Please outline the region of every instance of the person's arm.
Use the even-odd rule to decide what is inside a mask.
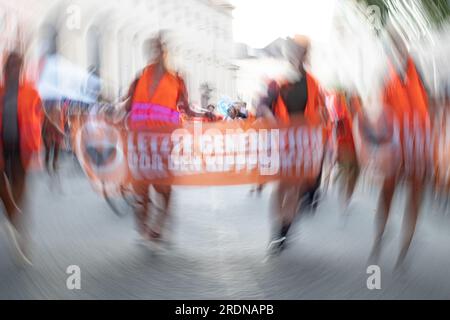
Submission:
[[[275,119],[274,114],[273,106],[278,96],[279,92],[279,87],[275,81],[272,81],[268,86],[267,93],[263,96],[261,98],[257,106],[256,115],[257,118],[264,118]]]
[[[205,113],[199,113],[194,111],[189,107],[188,98],[188,93],[184,82],[182,78],[178,77],[180,85],[180,87],[178,97],[177,106],[180,111],[181,112],[185,113],[188,117],[204,117]]]

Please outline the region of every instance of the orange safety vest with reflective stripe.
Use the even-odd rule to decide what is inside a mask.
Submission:
[[[320,94],[320,90],[318,82],[307,72],[306,74],[307,88],[307,102],[305,110],[304,115],[307,121],[311,124],[319,124],[321,121],[321,114],[319,109],[322,103],[322,99]],[[279,90],[278,96],[276,100],[273,108],[275,117],[279,119],[281,122],[288,123],[290,119],[289,113],[284,101],[281,95],[281,90]]]
[[[42,145],[42,125],[44,117],[41,100],[38,93],[31,84],[24,83],[19,85],[17,112],[20,144],[20,152],[22,164],[26,169],[37,163],[33,163],[31,162],[33,155],[37,155],[41,151]],[[0,133],[3,129],[3,98],[5,93],[5,89],[2,85],[0,88]],[[3,148],[3,142],[0,138],[0,168],[4,169]]]
[[[154,75],[155,65],[151,65],[144,69],[143,73],[139,79],[132,97],[131,116],[131,124],[135,127],[145,127],[157,125],[162,125],[170,123],[177,124],[181,121],[180,113],[178,109],[178,103],[182,100],[186,90],[183,82],[181,78],[166,71],[156,86],[154,93],[150,96],[149,88]]]

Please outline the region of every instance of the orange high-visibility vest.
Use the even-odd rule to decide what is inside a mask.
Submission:
[[[41,100],[38,93],[31,84],[24,83],[19,85],[17,113],[18,119],[18,124],[20,139],[20,152],[22,164],[26,168],[30,168],[33,155],[37,154],[41,151],[42,143],[41,133],[44,116]],[[3,129],[3,100],[5,89],[2,85],[0,88],[0,133]],[[0,167],[2,170],[4,166],[3,151],[3,140],[0,143]]]
[[[318,83],[309,73],[306,73],[307,87],[307,94],[308,94],[306,107],[305,110],[304,115],[308,122],[312,124],[319,124],[321,121],[321,117],[319,107],[321,106],[322,100]],[[281,122],[288,123],[290,119],[287,108],[285,104],[281,95],[281,90],[280,90],[273,109],[276,118],[278,118]]]
[[[414,114],[418,115],[422,125],[424,125],[429,116],[428,111],[428,98],[413,61],[410,56],[407,61],[406,80],[404,83],[392,65],[390,65],[390,78],[385,88],[383,100],[385,106],[392,109],[396,117],[402,120],[401,123],[404,124],[403,118],[407,117],[412,121]]]
[[[407,61],[407,66],[405,80],[404,82],[391,64],[390,69],[390,78],[385,88],[383,96],[384,107],[389,109],[399,124],[400,141],[402,153],[402,166],[405,170],[404,174],[408,177],[421,178],[427,169],[429,158],[425,139],[427,126],[429,122],[428,104],[427,95],[412,59],[409,57]]]
[[[139,126],[152,126],[160,124],[163,125],[169,123],[179,124],[180,120],[180,113],[177,106],[178,102],[182,99],[182,96],[185,92],[185,87],[183,81],[178,77],[166,71],[156,86],[154,93],[150,96],[149,88],[154,75],[155,65],[149,65],[143,72],[137,83],[132,99],[131,116],[131,122],[134,127]]]

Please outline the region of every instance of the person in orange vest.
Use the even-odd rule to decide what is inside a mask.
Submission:
[[[220,121],[224,118],[220,114],[216,113],[216,106],[212,104],[209,104],[206,109],[207,109],[206,113],[205,114],[206,122],[213,122]]]
[[[31,264],[26,247],[26,242],[24,238],[22,220],[24,212],[22,212],[26,183],[27,172],[34,166],[42,144],[41,133],[42,123],[44,115],[40,98],[33,85],[24,81],[22,76],[23,60],[22,55],[17,52],[11,52],[6,57],[3,72],[4,80],[0,87],[0,131],[1,135],[0,144],[0,166],[2,173],[0,180],[0,196],[5,208],[8,220],[6,225],[20,256],[26,263]]]
[[[152,47],[155,53],[155,58],[153,62],[146,67],[138,78],[132,83],[128,92],[128,99],[125,108],[129,114],[130,127],[135,130],[150,128],[157,126],[176,125],[180,124],[184,115],[188,117],[203,117],[204,113],[198,113],[191,110],[188,103],[188,95],[185,84],[182,78],[168,69],[167,64],[167,49],[163,37],[164,35],[161,33],[153,40]],[[159,242],[162,240],[161,233],[168,214],[168,206],[170,201],[172,189],[170,185],[152,185],[156,192],[162,195],[163,200],[162,213],[158,215],[156,223],[151,226],[149,224],[150,215],[149,212],[149,183],[142,182],[134,185],[133,188],[140,199],[140,204],[135,210],[138,231],[144,239]]]
[[[260,109],[271,110],[277,120],[285,123],[289,123],[291,116],[303,115],[310,124],[316,125],[321,123],[325,118],[325,112],[323,96],[317,80],[311,74],[305,70],[306,59],[310,45],[308,37],[297,35],[290,41],[289,60],[297,74],[297,79],[293,81],[285,81],[280,83],[279,86],[272,82],[269,86],[268,97],[272,96],[272,99],[262,99],[267,104]],[[269,253],[279,253],[284,249],[289,229],[295,216],[299,202],[306,196],[306,203],[314,209],[317,204],[317,200],[321,178],[320,173],[313,186],[280,181],[276,194],[276,212],[278,215],[279,225],[269,245]]]
[[[382,186],[376,219],[375,239],[369,260],[377,263],[381,250],[381,243],[390,210],[394,192],[401,178],[405,179],[409,190],[403,223],[400,250],[396,265],[397,268],[402,264],[410,246],[414,233],[421,203],[422,201],[426,162],[426,149],[419,153],[419,157],[414,156],[417,152],[410,152],[411,142],[422,136],[422,140],[429,122],[428,97],[423,83],[405,43],[396,30],[388,29],[393,44],[392,51],[389,55],[389,74],[382,95],[382,100],[385,113],[389,115],[388,119],[397,124],[399,131],[401,151],[399,170],[386,174]],[[416,144],[413,148],[419,148]]]

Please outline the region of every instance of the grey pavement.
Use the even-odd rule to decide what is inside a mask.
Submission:
[[[333,186],[322,201],[315,215],[304,215],[291,230],[291,240],[287,249],[280,256],[266,259],[266,251],[271,229],[270,201],[273,185],[268,185],[260,196],[248,193],[252,186],[213,187],[176,187],[171,205],[170,246],[163,252],[155,252],[139,244],[131,213],[122,218],[115,216],[102,197],[94,192],[82,172],[73,162],[66,158],[61,169],[60,181],[43,173],[34,174],[30,179],[27,207],[33,266],[25,267],[15,264],[13,250],[6,232],[0,228],[0,299],[415,299],[450,299],[450,215],[427,195],[416,235],[404,269],[399,272],[393,272],[405,199],[402,189],[397,194],[386,234],[385,246],[380,263],[381,273],[381,290],[367,289],[367,259],[373,235],[373,223],[378,193],[378,189],[359,184],[346,217],[340,196],[340,186]],[[66,285],[66,268],[71,265],[79,265],[81,272],[81,290],[69,290]]]

